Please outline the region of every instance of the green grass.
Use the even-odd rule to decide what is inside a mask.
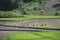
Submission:
[[[39,18],[60,18],[60,16],[45,16],[33,15],[24,15],[24,17],[18,18],[0,18],[0,20],[27,20]]]
[[[26,33],[20,33],[12,34],[7,37],[7,40],[60,40],[60,32],[34,32],[30,33],[24,32]],[[4,38],[4,40],[5,40],[5,39]]]
[[[58,28],[56,29],[60,28],[59,26],[36,26],[32,28]]]

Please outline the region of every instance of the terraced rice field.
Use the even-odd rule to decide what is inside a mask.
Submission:
[[[4,25],[17,26],[29,27],[33,27],[44,28],[60,28],[60,19],[53,19],[49,18],[51,19],[45,18],[46,19],[41,18],[43,19],[38,19],[26,20],[21,20],[11,21],[13,20],[9,21],[0,21],[0,24]]]

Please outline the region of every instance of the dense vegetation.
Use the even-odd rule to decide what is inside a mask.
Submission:
[[[32,15],[30,14],[34,15],[38,15],[49,16],[60,16],[60,12],[55,13],[57,12],[53,11],[55,12],[48,12],[44,10],[44,4],[46,4],[47,0],[0,0],[0,17],[4,18],[4,17],[8,18],[7,17],[9,18],[14,17],[18,18],[16,17],[22,17],[22,15]]]

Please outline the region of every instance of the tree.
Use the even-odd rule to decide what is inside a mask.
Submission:
[[[18,4],[14,2],[11,1],[13,0],[0,0],[0,10],[5,11],[10,11],[14,9],[18,8]]]

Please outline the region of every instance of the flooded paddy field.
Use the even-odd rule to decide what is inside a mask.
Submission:
[[[13,20],[9,21],[8,20],[4,21],[0,21],[1,26],[2,25],[7,25],[14,26],[18,26],[31,27],[38,27],[42,28],[40,27],[45,28],[60,28],[59,25],[60,27],[60,19],[34,19],[30,20],[17,20],[11,21]]]

